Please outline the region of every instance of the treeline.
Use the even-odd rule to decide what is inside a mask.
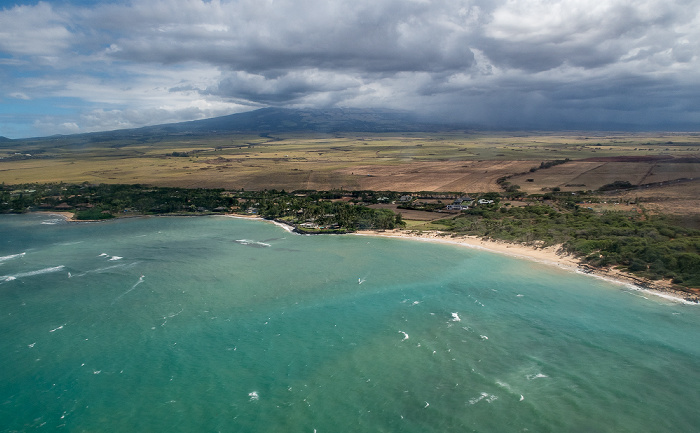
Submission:
[[[0,212],[24,212],[34,210],[66,210],[75,211],[77,219],[103,219],[126,213],[147,214],[162,214],[184,212],[200,212],[233,205],[236,201],[231,197],[224,197],[222,189],[202,189],[164,188],[139,185],[99,184],[61,184],[32,184],[8,186],[3,184],[0,190]]]
[[[61,184],[0,185],[0,212],[7,213],[11,212],[18,213],[40,210],[63,210],[75,212],[76,219],[90,220],[111,218],[122,215],[187,214],[198,214],[236,212],[255,214],[272,219],[283,219],[292,224],[309,223],[309,231],[335,230],[340,231],[352,231],[360,229],[390,229],[402,225],[401,217],[386,209],[373,209],[339,200],[344,196],[339,192],[297,191],[290,193],[275,190],[257,191],[226,191],[222,189],[194,189],[112,184]],[[366,192],[358,192],[353,199],[357,203],[364,197],[375,196]]]
[[[541,246],[562,244],[566,251],[581,257],[588,264],[601,267],[616,266],[645,278],[654,279],[671,279],[674,283],[690,287],[700,287],[700,230],[683,227],[664,215],[647,215],[636,212],[609,211],[601,214],[578,206],[570,207],[570,203],[566,202],[559,209],[549,205],[537,204],[521,207],[499,207],[470,209],[454,219],[440,221],[452,232]]]

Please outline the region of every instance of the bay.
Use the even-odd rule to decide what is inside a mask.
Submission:
[[[520,431],[620,432],[697,431],[700,375],[700,316],[697,306],[675,302],[546,265],[452,245],[359,236],[298,236],[270,223],[223,217],[170,217],[123,219],[97,223],[70,223],[46,214],[0,216],[0,428],[4,431],[64,430],[69,431],[119,431],[355,432],[374,431],[436,432],[457,431],[497,432]]]

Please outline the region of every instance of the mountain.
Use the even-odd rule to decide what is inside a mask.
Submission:
[[[95,135],[105,134],[156,135],[247,132],[252,133],[313,132],[331,133],[338,132],[386,132],[436,130],[436,126],[418,122],[410,113],[389,110],[333,109],[296,109],[264,108],[258,110],[201,120],[151,126],[134,129],[90,134]]]
[[[34,145],[35,153],[37,148],[55,147],[77,148],[95,143],[101,143],[109,146],[112,141],[117,148],[123,146],[125,140],[131,144],[162,139],[171,136],[198,136],[239,133],[261,135],[296,132],[327,133],[360,132],[371,133],[402,132],[430,132],[454,128],[442,125],[420,122],[410,113],[396,110],[376,109],[298,109],[264,108],[257,110],[201,120],[150,126],[140,128],[57,136],[31,138],[11,141],[17,144]]]

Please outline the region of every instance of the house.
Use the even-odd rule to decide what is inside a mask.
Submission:
[[[469,206],[465,206],[460,204],[450,204],[452,205],[447,205],[446,208],[447,210],[460,211],[469,209]]]
[[[399,200],[402,202],[409,202],[414,198],[410,195],[403,195],[405,196],[401,196]]]
[[[481,205],[488,204],[493,204],[494,202],[494,200],[479,199],[478,202],[478,204],[483,204]]]

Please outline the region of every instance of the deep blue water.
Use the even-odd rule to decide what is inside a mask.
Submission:
[[[0,216],[0,430],[5,431],[64,431],[409,432],[697,432],[700,428],[700,311],[697,306],[677,303],[553,267],[462,247],[405,240],[354,236],[297,236],[269,223],[221,217],[127,219],[97,223],[68,223],[48,215]]]

